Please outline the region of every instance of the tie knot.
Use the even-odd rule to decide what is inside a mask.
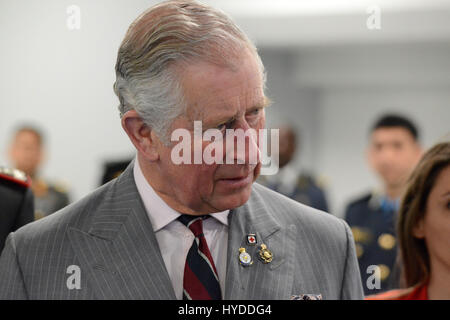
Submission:
[[[203,234],[202,221],[203,220],[209,218],[209,215],[203,215],[199,216],[189,215],[183,214],[177,219],[192,231],[195,237],[199,237]]]

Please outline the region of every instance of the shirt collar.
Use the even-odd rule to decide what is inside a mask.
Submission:
[[[138,191],[153,227],[153,231],[156,232],[163,228],[173,221],[177,219],[181,214],[167,205],[167,204],[154,190],[145,178],[141,169],[137,157],[135,158],[133,172],[135,181]],[[230,210],[225,210],[225,211],[209,214],[224,225],[228,226],[228,215]]]
[[[382,211],[398,211],[400,206],[400,198],[395,199],[393,200],[389,199],[385,192],[378,189],[376,189],[372,191],[369,201],[369,207],[374,210],[377,210],[382,209]]]

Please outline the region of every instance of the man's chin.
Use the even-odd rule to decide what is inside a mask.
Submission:
[[[217,202],[214,206],[219,211],[223,211],[233,209],[239,207],[243,205],[249,200],[252,190],[252,184],[249,185],[249,186],[243,189],[238,193],[237,193],[230,195],[221,195]]]
[[[395,189],[400,188],[405,185],[406,181],[406,179],[392,178],[388,178],[384,180],[385,182],[385,186],[389,187],[387,188]]]

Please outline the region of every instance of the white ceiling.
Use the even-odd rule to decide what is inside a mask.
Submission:
[[[321,0],[210,0],[205,2],[221,9],[232,16],[233,18],[260,47],[302,47],[336,45],[398,43],[450,42],[450,1],[434,0],[381,0],[373,1],[361,0],[357,1]],[[368,18],[373,12],[373,5],[380,9],[381,30],[368,30],[366,23]]]

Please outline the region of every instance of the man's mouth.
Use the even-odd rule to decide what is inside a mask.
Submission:
[[[241,175],[228,178],[224,178],[217,181],[220,185],[221,184],[227,188],[236,189],[242,188],[247,186],[248,184],[253,182],[253,172],[251,171],[246,175]]]

